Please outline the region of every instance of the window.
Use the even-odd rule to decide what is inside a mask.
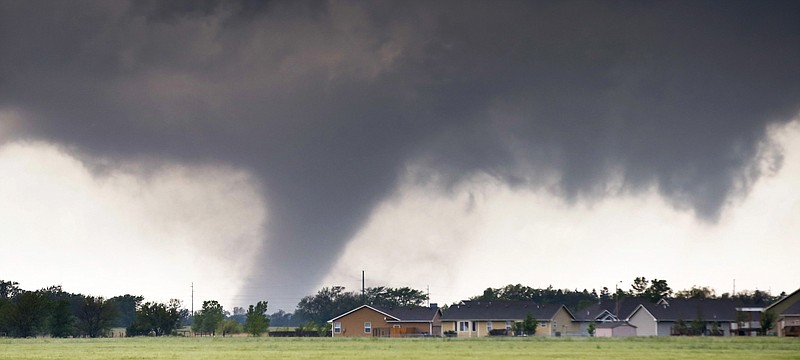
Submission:
[[[459,331],[464,332],[470,331],[469,330],[469,322],[467,321],[461,321],[459,324]]]
[[[371,333],[371,322],[365,322],[364,325],[364,333]]]
[[[493,330],[493,326],[492,321],[487,321],[487,331],[491,331]]]
[[[476,328],[477,322],[474,322],[473,320],[472,325],[472,331],[475,332],[476,330]]]
[[[333,327],[333,332],[337,334],[341,333],[341,322],[334,322]]]

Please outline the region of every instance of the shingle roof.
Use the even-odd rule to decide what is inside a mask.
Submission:
[[[564,305],[548,304],[538,304],[528,301],[491,301],[487,302],[471,301],[465,301],[460,304],[451,306],[443,313],[442,320],[446,321],[461,320],[523,320],[529,312],[534,318],[541,320],[549,320],[553,318],[557,312]],[[567,312],[572,316],[571,312],[567,308]]]
[[[377,306],[371,306],[375,309],[390,315],[402,322],[431,322],[439,310],[438,308],[422,307],[404,307],[392,308]]]
[[[590,321],[594,320],[605,311],[607,311],[621,319],[627,319],[631,314],[644,300],[629,298],[622,298],[617,302],[613,300],[599,304],[593,304],[587,308],[580,310],[576,310],[572,311],[577,321]]]
[[[781,315],[796,315],[800,314],[800,301],[797,301],[792,305],[782,312]]]
[[[736,305],[734,300],[730,299],[669,299],[666,304],[655,304],[647,303],[642,305],[659,321],[674,321],[681,320],[688,321],[700,318],[707,321],[728,321],[732,322],[736,321]]]

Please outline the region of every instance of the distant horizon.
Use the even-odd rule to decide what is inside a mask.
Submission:
[[[62,290],[68,293],[102,297],[107,299],[119,296],[129,295],[136,296],[143,296],[133,292],[126,292],[118,294],[100,294],[88,292],[74,291],[59,284],[53,284],[35,288],[26,288],[23,283],[19,283],[20,289],[26,291],[38,291],[53,286],[62,286]],[[497,289],[512,285],[517,285],[528,286],[537,289],[547,289],[550,285],[542,287],[537,287],[525,284],[513,283],[497,286],[499,287],[489,286],[485,287],[481,290],[471,295],[467,295],[457,300],[443,302],[432,298],[427,301],[431,304],[436,304],[440,307],[457,303],[468,300],[473,297],[481,296],[487,288]],[[719,291],[715,288],[709,287],[714,292],[714,298],[720,298],[726,294],[732,297],[739,294],[746,294],[751,295],[756,291],[760,291],[770,296],[779,298],[783,292],[787,295],[792,293],[800,288],[789,290],[782,290],[776,293],[769,290],[753,289],[737,289],[736,294],[725,291]],[[190,300],[186,301],[178,297],[171,297],[165,300],[144,297],[144,301],[152,301],[166,303],[171,299],[177,299],[181,301],[183,308],[188,309],[192,308]],[[270,315],[281,310],[287,313],[294,313],[296,310],[296,306],[290,309],[282,308],[275,308],[271,305],[268,307]],[[203,301],[214,300],[218,300],[218,298],[211,297],[202,299],[195,296],[195,312],[200,309]],[[244,308],[254,304],[223,304],[224,309],[232,312],[235,307]],[[583,292],[584,288],[579,288],[557,287],[553,286],[552,289],[557,290],[565,290]],[[675,298],[675,293],[681,291],[689,290],[693,287],[675,289],[671,286],[672,292],[672,298]],[[598,288],[589,288],[585,289],[590,293],[595,289],[599,300],[602,287]],[[627,294],[632,290],[630,283],[625,287],[620,286],[619,289],[623,291]],[[350,292],[359,293],[361,288],[353,289],[345,287],[345,291]],[[613,298],[615,288],[609,289],[609,295]],[[366,288],[372,288],[382,286],[376,285],[374,286],[366,286]],[[694,285],[698,288],[708,287],[703,285]],[[270,305],[273,302],[268,299],[261,299],[269,302]],[[316,292],[308,294],[306,296],[314,296]],[[413,288],[412,289],[424,291],[426,289]],[[0,279],[1,280],[14,282],[14,280]],[[669,285],[668,279],[660,279],[658,280],[666,280]],[[340,285],[331,285],[326,287],[338,286]]]

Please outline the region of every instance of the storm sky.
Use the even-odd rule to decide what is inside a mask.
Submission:
[[[0,241],[7,250],[0,255],[0,278],[19,281],[24,289],[61,283],[67,290],[114,296],[126,291],[162,299],[187,297],[190,282],[195,282],[200,297],[224,299],[226,306],[243,306],[267,298],[273,309],[292,310],[298,299],[322,286],[341,285],[356,290],[362,269],[368,271],[369,285],[431,287],[432,301],[450,302],[509,282],[575,288],[628,285],[635,276],[667,278],[676,287],[696,285],[728,286],[737,276],[747,287],[793,292],[799,273],[771,271],[769,267],[732,265],[737,263],[764,264],[764,256],[780,262],[799,252],[800,174],[792,165],[799,162],[800,66],[800,5],[797,1],[685,2],[456,1],[384,2],[309,1],[0,1],[0,196]]]

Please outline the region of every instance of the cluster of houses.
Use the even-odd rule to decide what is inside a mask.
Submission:
[[[741,306],[731,299],[663,299],[655,304],[632,299],[626,299],[593,305],[583,310],[570,310],[565,305],[544,304],[522,301],[463,301],[448,307],[444,311],[433,303],[430,307],[392,308],[368,305],[363,305],[329,320],[333,337],[392,337],[437,336],[476,337],[514,335],[517,329],[516,324],[532,316],[537,322],[534,336],[588,336],[593,329],[594,336],[662,336],[685,335],[748,336],[765,333],[761,328],[761,316],[767,312],[775,315],[775,325],[772,329],[776,336],[800,336],[800,288],[791,294],[766,307]]]

